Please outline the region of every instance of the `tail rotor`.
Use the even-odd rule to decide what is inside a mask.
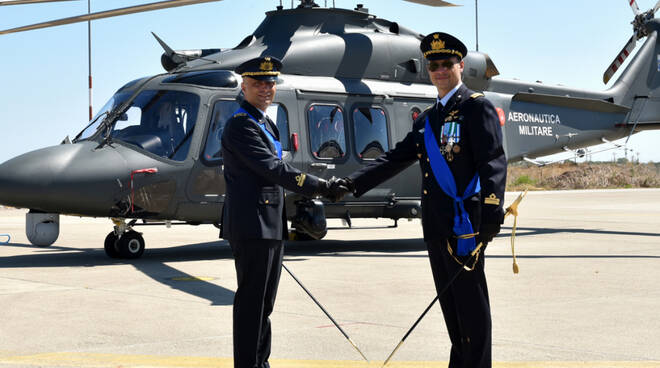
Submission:
[[[635,16],[636,16],[642,13],[641,12],[637,4],[636,0],[631,0],[629,3],[630,6]]]
[[[621,66],[635,48],[638,40],[648,36],[648,30],[646,26],[647,22],[653,19],[657,10],[660,9],[660,0],[656,4],[654,8],[642,13],[637,4],[636,0],[627,0],[635,16],[634,20],[632,22],[634,33],[621,51],[607,69],[603,76],[603,81],[606,85],[611,78]]]

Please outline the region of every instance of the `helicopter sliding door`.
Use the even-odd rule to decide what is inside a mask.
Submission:
[[[355,97],[350,99],[350,121],[352,137],[352,143],[353,161],[357,163],[357,169],[368,165],[392,147],[390,135],[391,133],[391,123],[390,114],[382,103],[374,102],[372,98],[366,99],[363,97]],[[395,194],[392,185],[392,180],[389,180],[364,194],[359,200],[365,202],[371,202],[375,205],[389,203]]]
[[[346,127],[346,113],[341,101],[331,101],[320,99],[313,99],[302,108],[301,127],[306,134],[301,134],[301,153],[303,157],[302,170],[326,179],[335,176],[341,177],[351,172],[350,167],[355,167],[355,163],[351,163],[351,153],[348,145],[349,139]],[[304,103],[308,101],[299,101]]]
[[[304,156],[302,170],[323,178],[344,177],[368,164],[391,147],[389,113],[383,103],[383,97],[367,95],[329,94],[311,92],[298,92],[299,103],[302,108],[300,119],[306,134],[301,135],[301,152]],[[347,207],[351,207],[350,213],[362,218],[362,211],[366,217],[378,217],[380,212],[374,208],[387,204],[393,191],[386,185],[382,185],[366,193],[358,199],[348,195],[345,199],[346,205],[339,206],[327,204],[326,213],[329,217],[336,216],[335,210],[345,213]]]

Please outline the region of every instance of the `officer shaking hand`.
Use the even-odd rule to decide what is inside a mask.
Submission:
[[[452,346],[449,367],[476,368],[491,368],[491,315],[484,266],[484,257],[477,253],[470,264],[463,265],[478,244],[490,242],[499,231],[504,217],[503,207],[507,164],[502,142],[502,134],[496,109],[482,94],[469,90],[461,81],[467,49],[462,42],[449,34],[436,32],[425,37],[421,42],[420,48],[426,60],[430,80],[438,92],[437,102],[418,116],[410,133],[392,149],[364,168],[341,180],[340,185],[345,186],[357,197],[400,172],[415,162],[419,161],[422,178],[422,225],[437,293],[447,285],[451,285],[439,298]],[[451,276],[464,266],[472,268],[472,272],[462,272],[450,283]]]
[[[283,161],[279,132],[276,126],[265,113],[273,100],[276,92],[276,82],[282,66],[281,62],[273,57],[266,56],[249,60],[237,67],[235,71],[243,76],[242,89],[245,98],[240,107],[226,123],[221,141],[226,193],[222,216],[221,237],[229,241],[235,261],[237,284],[233,307],[234,368],[268,368],[271,343],[271,329],[269,317],[273,309],[280,276],[283,256],[283,241],[288,234],[285,210],[284,189],[312,197],[322,195],[333,201],[339,200],[349,190],[336,179],[325,180],[302,172]]]

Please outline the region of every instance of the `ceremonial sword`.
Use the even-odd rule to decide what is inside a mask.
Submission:
[[[315,303],[324,313],[332,322],[349,342],[357,351],[368,364],[369,360],[366,357],[353,341],[348,335],[340,326],[335,320],[317,300],[311,293],[293,273],[289,269],[284,263],[282,266],[292,277]]]
[[[470,271],[472,270],[467,265],[471,263],[478,256],[481,249],[485,244],[481,241],[476,248],[471,252],[470,257],[458,270],[438,293],[433,300],[419,317],[390,354],[385,361],[382,367],[385,367],[395,353],[402,345],[406,339],[436,302],[446,291],[453,283],[456,278],[461,274],[464,269]],[[517,266],[514,250],[514,244],[515,232],[517,224],[517,217],[518,213],[517,208],[522,199],[524,198],[527,193],[527,189],[516,198],[516,199],[506,210],[505,217],[509,215],[514,215],[514,224],[512,232],[512,242],[511,242],[513,257],[513,272],[517,274],[518,272],[518,264]],[[471,237],[477,234],[469,234]]]

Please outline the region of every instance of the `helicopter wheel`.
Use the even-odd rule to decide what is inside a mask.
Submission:
[[[119,251],[120,257],[128,259],[135,259],[141,257],[145,249],[145,242],[142,236],[137,231],[130,230],[121,235],[117,243],[117,247]]]
[[[114,232],[110,232],[106,237],[104,243],[104,249],[107,256],[111,258],[119,258],[120,254],[118,248],[118,239],[120,239],[116,236]]]

